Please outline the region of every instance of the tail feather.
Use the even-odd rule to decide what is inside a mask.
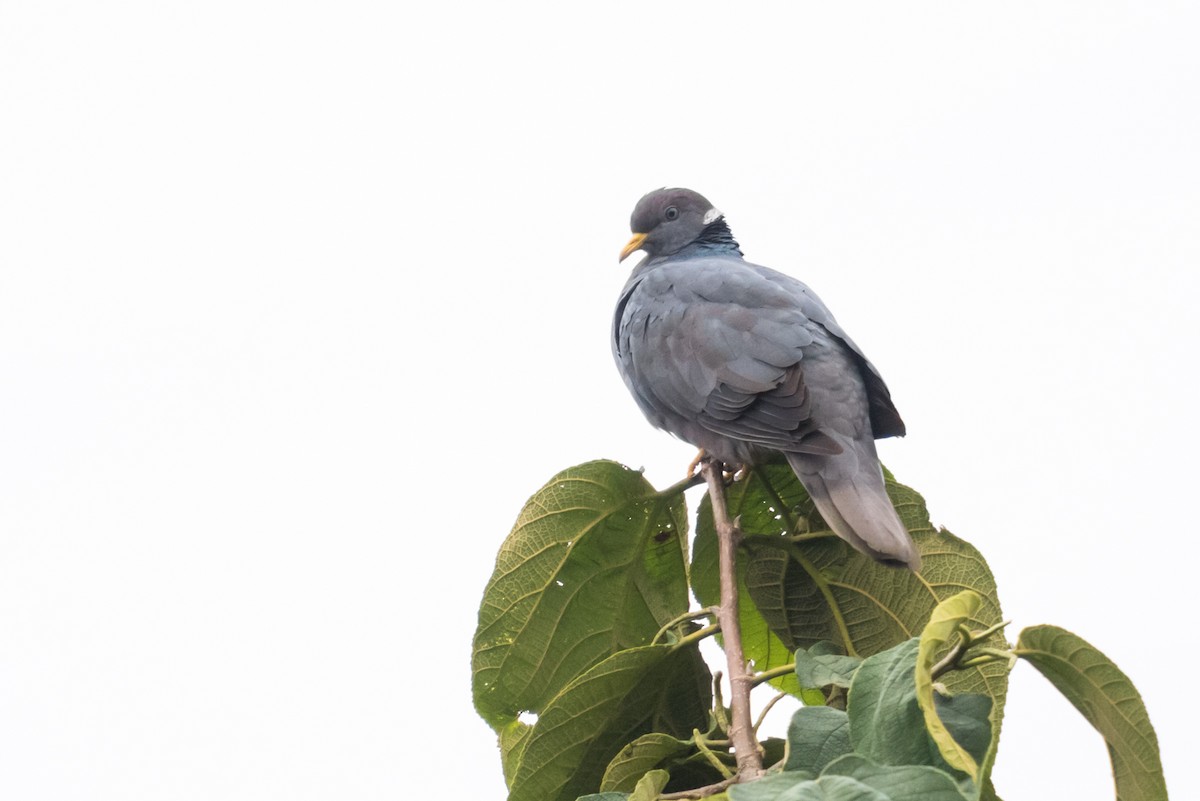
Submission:
[[[855,548],[882,563],[918,571],[921,565],[920,555],[887,496],[881,469],[874,453],[873,443],[868,441],[869,453],[857,442],[839,456],[825,457],[802,454],[788,454],[789,463],[814,502],[818,511],[834,532]]]

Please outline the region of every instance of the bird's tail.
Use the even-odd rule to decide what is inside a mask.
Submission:
[[[921,558],[909,534],[901,522],[887,495],[882,474],[872,441],[861,442],[842,442],[846,446],[843,453],[833,456],[817,456],[805,454],[788,454],[789,463],[808,492],[821,516],[836,534],[855,548],[882,563],[918,571],[921,565]]]

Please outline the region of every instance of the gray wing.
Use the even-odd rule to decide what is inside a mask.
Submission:
[[[831,335],[843,344],[854,358],[864,382],[867,393],[869,417],[875,439],[906,436],[906,427],[891,398],[889,389],[878,371],[853,340],[849,337],[819,300],[805,286],[805,293],[819,304],[824,315],[820,323]]]
[[[798,453],[837,454],[842,447],[823,433],[811,415],[811,401],[805,381],[804,349],[826,342],[843,344],[863,367],[864,381],[870,390],[872,376],[883,390],[884,407],[899,421],[881,380],[849,340],[844,336],[823,304],[803,284],[787,276],[737,260],[713,258],[659,266],[633,275],[615,319],[614,351],[626,382],[653,423],[688,438],[672,421],[685,420],[715,434],[763,448]]]
[[[870,421],[874,438],[878,439],[905,435],[906,427],[891,398],[890,393],[881,375],[853,340],[849,337],[823,303],[807,286],[792,277],[759,265],[747,263],[749,267],[768,280],[781,283],[792,288],[806,317],[818,325],[846,348],[858,367],[866,388]]]

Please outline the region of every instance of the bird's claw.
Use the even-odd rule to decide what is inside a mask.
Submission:
[[[737,480],[745,478],[748,469],[746,465],[737,465],[731,466],[717,460],[709,455],[705,449],[701,448],[688,466],[686,476],[689,480],[701,473],[704,461],[712,461],[720,464],[723,482],[728,486]]]

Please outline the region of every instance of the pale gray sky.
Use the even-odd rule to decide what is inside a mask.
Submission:
[[[658,185],[692,186],[724,210],[748,257],[801,277],[819,293],[884,374],[911,433],[880,448],[897,477],[923,491],[935,520],[977,545],[989,559],[1014,628],[1048,621],[1075,631],[1112,656],[1140,687],[1161,740],[1169,785],[1178,799],[1200,795],[1189,768],[1196,715],[1189,633],[1199,552],[1194,529],[1200,218],[1200,11],[1185,2],[746,4],[692,2],[573,4],[156,2],[7,2],[0,9],[0,688],[0,797],[16,799],[379,799],[438,789],[448,797],[504,798],[492,734],[470,709],[469,651],[477,604],[497,549],[525,498],[559,468],[603,456],[642,466],[660,486],[680,478],[693,450],[646,425],[615,372],[607,346],[611,309],[629,268],[616,262],[634,201]],[[1103,742],[1025,665],[1015,671],[995,784],[1004,799],[1112,797]]]

